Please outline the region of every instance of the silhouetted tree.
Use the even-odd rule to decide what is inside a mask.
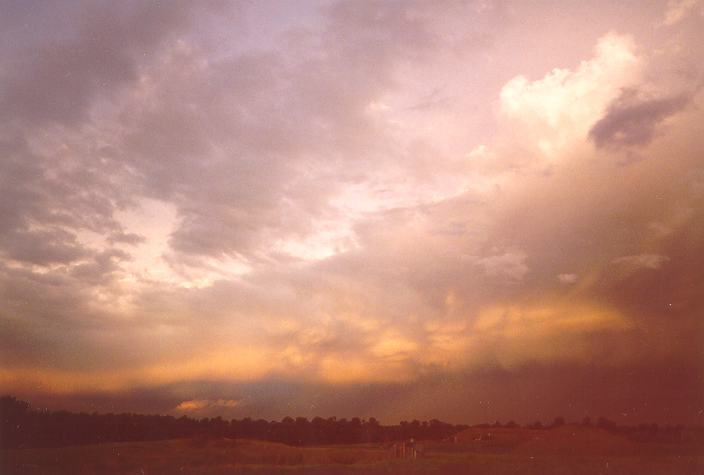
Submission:
[[[557,416],[553,421],[551,425],[551,427],[555,428],[558,427],[565,425],[565,419],[561,416]]]
[[[598,418],[597,423],[597,427],[608,430],[613,429],[616,425],[616,423],[602,416]]]
[[[398,425],[382,426],[374,417],[366,421],[357,417],[350,419],[323,418],[317,417],[310,421],[303,417],[296,418],[286,417],[279,422],[260,419],[255,421],[250,418],[226,421],[220,417],[195,419],[184,416],[179,417],[154,415],[124,414],[71,413],[66,411],[42,411],[30,410],[30,405],[11,396],[5,396],[0,399],[0,446],[4,448],[17,447],[45,447],[101,443],[199,437],[219,437],[248,438],[283,442],[294,445],[371,442],[376,442],[409,439],[442,439],[467,428],[467,426],[447,424],[437,420],[404,422]]]
[[[17,400],[14,396],[2,396],[0,399],[0,417],[2,424],[0,431],[0,440],[5,447],[19,447],[23,439],[23,435],[27,429],[26,424],[29,422],[27,416],[29,409],[29,403]]]

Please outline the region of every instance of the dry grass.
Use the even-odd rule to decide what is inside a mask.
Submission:
[[[599,474],[620,475],[704,475],[704,456],[700,447],[680,445],[648,445],[632,443],[618,436],[594,429],[564,427],[559,429],[539,431],[520,429],[471,429],[459,435],[458,443],[442,442],[423,443],[423,455],[415,460],[393,459],[388,447],[381,444],[302,448],[261,441],[222,439],[175,440],[154,442],[109,444],[51,449],[24,449],[3,451],[0,472],[4,474],[93,474],[97,473],[150,474],[188,473],[193,474],[357,474],[366,473],[389,474],[413,474],[436,473],[450,474],[589,475]],[[476,440],[487,432],[492,432],[492,440]]]
[[[153,442],[118,443],[48,449],[29,449],[7,450],[2,452],[2,473],[192,473],[214,473],[248,470],[260,471],[265,468],[274,466],[288,472],[292,468],[324,466],[346,466],[354,464],[378,462],[389,458],[389,451],[382,447],[371,448],[363,446],[329,447],[293,447],[282,444],[261,441],[226,439],[185,439]]]

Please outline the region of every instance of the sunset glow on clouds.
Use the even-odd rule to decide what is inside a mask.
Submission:
[[[588,8],[573,2],[467,2],[447,1],[178,2],[1,2],[0,27],[0,389],[29,399],[81,408],[274,417],[284,414],[438,417],[460,421],[536,418],[558,405],[566,416],[629,414],[635,418],[677,420],[700,417],[703,405],[704,269],[703,7],[700,2],[596,2]],[[609,395],[582,390],[611,384]],[[509,394],[519,381],[524,392],[520,401]],[[472,402],[494,400],[490,409]],[[653,389],[658,377],[671,383]]]

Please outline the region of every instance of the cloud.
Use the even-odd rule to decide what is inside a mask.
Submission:
[[[145,237],[135,233],[128,233],[123,231],[119,231],[111,234],[108,238],[108,242],[111,244],[119,243],[123,243],[132,245],[136,245],[145,242]]]
[[[70,274],[86,284],[109,283],[109,280],[115,272],[121,270],[120,263],[125,260],[130,260],[131,256],[125,252],[118,249],[109,249],[98,253],[94,256],[92,262],[82,262],[70,268]]]
[[[667,256],[655,254],[639,254],[637,255],[633,255],[618,257],[612,261],[616,264],[624,264],[635,268],[656,269],[660,268],[662,264],[670,260]]]
[[[572,284],[578,281],[579,277],[577,274],[567,273],[562,273],[564,274],[559,274],[557,277],[559,282],[566,284]]]
[[[657,126],[670,116],[683,109],[691,99],[685,94],[661,98],[644,98],[638,90],[626,89],[609,107],[604,117],[595,123],[589,132],[589,137],[593,140],[597,147],[608,148],[620,148],[632,146],[641,146],[648,143],[654,138]]]
[[[494,277],[505,278],[511,281],[520,281],[529,272],[529,268],[526,263],[527,256],[525,252],[519,250],[505,251],[504,253],[480,258],[475,262],[485,272],[487,276]]]
[[[117,5],[109,2],[69,4],[63,1],[43,6],[49,9],[42,16],[45,32],[58,32],[52,37],[46,33],[37,34],[34,40],[7,42],[4,54],[13,62],[13,68],[3,70],[2,80],[5,86],[0,95],[0,105],[4,120],[42,124],[48,122],[71,123],[83,119],[97,96],[105,97],[120,87],[124,87],[137,78],[139,61],[142,56],[152,54],[169,38],[188,24],[189,16],[197,10],[186,2],[180,2],[172,7],[164,8],[157,5],[128,2]],[[35,13],[31,8],[11,7],[8,20],[27,25]],[[69,26],[61,23],[61,19],[69,19]]]
[[[3,237],[2,241],[6,257],[14,260],[37,264],[69,263],[88,255],[87,251],[81,246],[74,235],[59,228],[55,229],[8,233]]]
[[[214,410],[219,413],[223,409],[231,409],[237,407],[241,404],[241,401],[232,399],[219,399],[215,400],[199,399],[195,399],[193,400],[189,400],[183,401],[176,406],[176,411],[189,412],[201,412],[205,410]]]
[[[572,301],[568,303],[558,303],[545,305],[511,306],[497,306],[484,309],[479,314],[473,326],[479,340],[488,347],[484,350],[485,355],[492,355],[505,367],[512,368],[532,362],[539,361],[552,363],[567,360],[589,361],[593,356],[595,349],[602,344],[589,336],[602,332],[625,332],[632,328],[632,322],[612,309],[592,307]]]
[[[673,26],[679,22],[694,9],[701,4],[700,0],[669,0],[666,9],[663,20],[663,25],[668,26]]]
[[[560,149],[585,133],[588,127],[600,116],[603,109],[614,97],[619,88],[630,86],[638,76],[642,60],[636,55],[634,42],[631,37],[611,33],[600,38],[594,50],[594,57],[581,62],[575,70],[556,68],[541,79],[531,81],[523,75],[516,76],[503,86],[500,93],[501,112],[521,127],[541,153],[550,156],[558,153]]]

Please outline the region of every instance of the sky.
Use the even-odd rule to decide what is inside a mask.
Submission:
[[[52,409],[278,419],[285,416],[378,417],[383,423],[434,418],[460,423],[607,417],[624,424],[645,422],[704,423],[704,3],[700,0],[624,1],[326,1],[18,1],[0,0],[0,391]]]

